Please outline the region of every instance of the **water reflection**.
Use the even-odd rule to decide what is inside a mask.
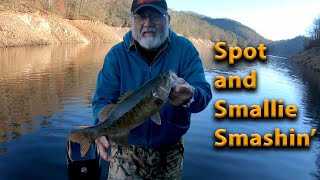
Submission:
[[[200,57],[201,58],[203,62],[203,66],[207,69],[211,69],[213,68],[215,63],[214,60],[214,48],[212,44],[212,47],[210,47],[202,45],[196,43],[194,44],[198,51],[199,51]]]
[[[279,121],[249,120],[238,121],[234,120],[213,120],[213,123],[208,120],[208,115],[213,110],[209,110],[201,115],[194,115],[192,127],[186,136],[186,161],[193,164],[184,168],[194,174],[186,173],[185,177],[192,178],[199,178],[198,175],[206,179],[212,178],[217,179],[223,178],[232,179],[236,177],[240,179],[255,179],[259,177],[263,179],[313,179],[313,177],[319,177],[320,169],[319,158],[319,138],[312,138],[312,144],[310,148],[295,150],[270,150],[266,151],[260,150],[245,149],[230,151],[226,150],[220,151],[205,151],[213,146],[208,144],[212,137],[205,136],[212,134],[217,129],[222,128],[226,129],[231,133],[244,133],[248,134],[255,133],[263,134],[272,132],[275,128],[280,128],[284,133],[291,128],[295,129],[300,133],[310,132],[310,129],[316,127],[319,131],[319,113],[320,109],[319,98],[319,84],[320,74],[311,70],[303,70],[288,60],[269,57],[267,63],[253,62],[254,63],[240,62],[234,66],[225,66],[227,62],[221,63],[216,63],[212,70],[207,71],[207,77],[211,83],[216,75],[238,75],[242,77],[246,75],[253,69],[257,70],[258,78],[258,85],[256,91],[248,93],[246,90],[231,91],[217,91],[213,88],[213,101],[208,107],[214,107],[214,102],[219,99],[224,99],[233,104],[245,104],[249,105],[261,102],[264,99],[283,99],[286,104],[296,104],[299,110],[299,115],[297,119],[293,120],[283,119]],[[263,173],[256,171],[258,169],[263,169]],[[190,158],[189,156],[196,156],[199,158]]]
[[[319,102],[320,96],[320,86],[319,82],[320,72],[314,71],[306,68],[304,69],[300,68],[298,72],[299,76],[302,80],[303,84],[304,83],[306,88],[304,94],[304,106],[308,109],[308,113],[305,115],[306,117],[310,122],[313,128],[317,128],[317,132],[320,132],[320,108],[319,110],[320,104],[320,100]]]
[[[315,173],[313,173],[313,174],[316,179],[320,179],[320,142],[319,144],[320,136],[320,100],[319,102],[320,96],[320,86],[319,82],[320,76],[320,72],[309,69],[304,67],[298,69],[297,73],[304,83],[306,88],[305,87],[303,106],[305,106],[308,111],[306,113],[304,117],[305,123],[309,125],[313,128],[317,129],[317,136],[315,142],[312,144],[317,147],[314,149],[316,150],[317,158],[316,157],[315,162],[317,169]]]
[[[75,97],[86,100],[90,102],[95,82],[96,75],[99,69],[96,68],[91,71],[90,66],[97,66],[94,64],[101,64],[106,52],[110,49],[111,45],[94,45],[74,44],[76,45],[41,47],[28,47],[8,48],[0,49],[1,58],[0,63],[0,120],[0,143],[6,142],[15,139],[24,134],[30,134],[37,126],[46,127],[51,126],[51,122],[44,120],[37,121],[32,118],[37,117],[42,117],[42,119],[49,119],[53,114],[63,110],[64,99]]]
[[[320,74],[294,65],[286,59],[268,58],[268,63],[241,61],[233,66],[229,66],[226,61],[218,63],[213,59],[214,55],[212,48],[198,47],[203,63],[206,68],[206,77],[212,85],[215,75],[248,75],[251,70],[257,70],[258,78],[258,88],[255,92],[240,91],[228,92],[222,91],[218,92],[213,89],[213,99],[205,111],[193,115],[191,127],[185,138],[185,150],[184,175],[185,179],[220,179],[224,178],[236,179],[255,179],[263,177],[267,179],[291,178],[310,179],[311,174],[315,177],[319,177],[320,169],[319,139],[313,139],[311,150],[283,151],[260,151],[256,150],[224,151],[215,151],[212,147],[212,135],[215,129],[224,128],[237,133],[249,133],[253,132],[268,133],[276,126],[284,130],[295,127],[297,131],[306,132],[312,128],[317,128],[320,132],[320,104],[319,100],[320,90],[319,80]],[[98,44],[86,45],[78,44],[76,45],[41,47],[31,47],[0,49],[0,171],[1,179],[19,179],[23,177],[27,179],[66,179],[65,166],[65,141],[70,129],[77,125],[84,125],[92,123],[91,99],[95,86],[97,74],[101,67],[105,55],[112,45],[108,44]],[[235,104],[248,104],[259,103],[264,98],[284,99],[286,103],[297,104],[299,109],[299,118],[295,121],[282,120],[277,122],[253,121],[232,122],[227,120],[219,121],[213,120],[213,103],[218,99],[225,99]],[[29,168],[31,160],[40,163],[33,164],[33,168]],[[24,158],[16,158],[16,154],[24,154]],[[49,178],[48,171],[52,172]]]

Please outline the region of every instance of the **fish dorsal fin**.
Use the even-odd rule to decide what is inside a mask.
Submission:
[[[108,119],[109,117],[109,115],[112,109],[114,108],[115,104],[109,104],[107,105],[100,110],[98,117],[100,123],[101,123]]]
[[[129,91],[127,92],[118,98],[118,100],[117,104],[121,103],[130,96],[133,92],[134,91]]]
[[[156,113],[149,118],[154,122],[159,125],[161,125],[161,118],[159,112]]]
[[[100,123],[104,122],[105,120],[109,119],[110,112],[111,112],[115,105],[120,103],[122,102],[134,92],[132,91],[130,91],[126,93],[118,98],[118,100],[116,104],[109,104],[102,108],[99,113],[98,118]]]

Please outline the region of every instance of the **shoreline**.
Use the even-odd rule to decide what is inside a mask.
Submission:
[[[113,43],[115,44],[121,42],[124,34],[131,29],[128,27],[115,27],[106,25],[102,22],[89,20],[72,20],[66,19],[51,13],[46,13],[38,11],[33,13],[25,13],[11,10],[9,11],[0,11],[0,48],[32,46],[67,44],[75,44],[82,43],[86,44],[93,43]],[[320,72],[320,47],[305,51],[303,51],[295,55],[288,58],[294,62],[313,69]],[[214,45],[209,39],[199,39],[191,37],[187,37],[195,46],[199,50],[205,48],[212,49]]]
[[[316,71],[320,71],[320,47],[314,47],[314,48],[307,50],[301,52],[295,55],[288,58],[290,60],[298,64],[312,69]]]
[[[41,45],[72,43],[92,43],[90,42],[100,43],[104,42],[111,43],[115,43],[122,39],[121,35],[125,32],[126,28],[111,27],[99,22],[87,20],[72,20],[64,19],[53,14],[44,14],[39,12],[33,13],[24,13],[11,11],[0,12],[0,47],[13,47],[18,46]]]
[[[2,11],[0,14],[0,48],[12,47],[33,46],[44,45],[78,43],[117,43],[122,41],[124,34],[131,29],[128,27],[115,27],[106,25],[102,22],[89,20],[73,20],[65,19],[54,14],[48,13],[42,13],[38,11],[34,13],[25,13],[14,11]],[[189,40],[193,42],[195,46],[202,46],[211,47],[212,45],[211,40],[203,40],[190,37]]]

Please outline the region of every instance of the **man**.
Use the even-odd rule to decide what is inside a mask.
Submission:
[[[170,100],[164,106],[160,111],[162,123],[160,127],[149,120],[140,126],[130,131],[128,139],[128,146],[121,146],[113,145],[111,149],[111,155],[107,155],[107,150],[111,146],[112,138],[109,142],[109,137],[102,137],[96,140],[101,157],[110,163],[108,179],[181,179],[182,172],[183,152],[182,136],[186,133],[190,125],[190,119],[191,113],[196,113],[202,111],[208,104],[212,97],[210,85],[205,78],[202,62],[197,51],[191,42],[185,38],[177,35],[169,28],[170,18],[167,11],[167,5],[165,0],[133,0],[131,11],[131,30],[124,37],[123,41],[113,47],[106,56],[103,67],[98,76],[96,91],[93,100],[93,111],[96,125],[99,122],[98,115],[101,109],[112,103],[120,96],[130,90],[135,90],[139,88],[146,82],[162,73],[166,73],[171,69],[180,77],[176,82],[171,92]]]

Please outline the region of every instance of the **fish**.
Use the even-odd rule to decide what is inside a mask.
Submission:
[[[97,138],[104,136],[112,137],[112,140],[119,144],[126,144],[128,140],[129,131],[143,124],[146,120],[150,119],[157,124],[161,126],[161,119],[159,111],[168,100],[170,95],[171,89],[173,88],[174,84],[178,77],[174,71],[170,70],[166,74],[161,74],[147,82],[138,89],[132,92],[128,92],[121,96],[116,103],[107,105],[102,109],[100,111],[98,117],[100,123],[94,126],[90,126],[85,128],[76,130],[68,135],[68,140],[81,144],[80,146],[81,157],[84,157],[90,149],[91,144],[93,144]]]

